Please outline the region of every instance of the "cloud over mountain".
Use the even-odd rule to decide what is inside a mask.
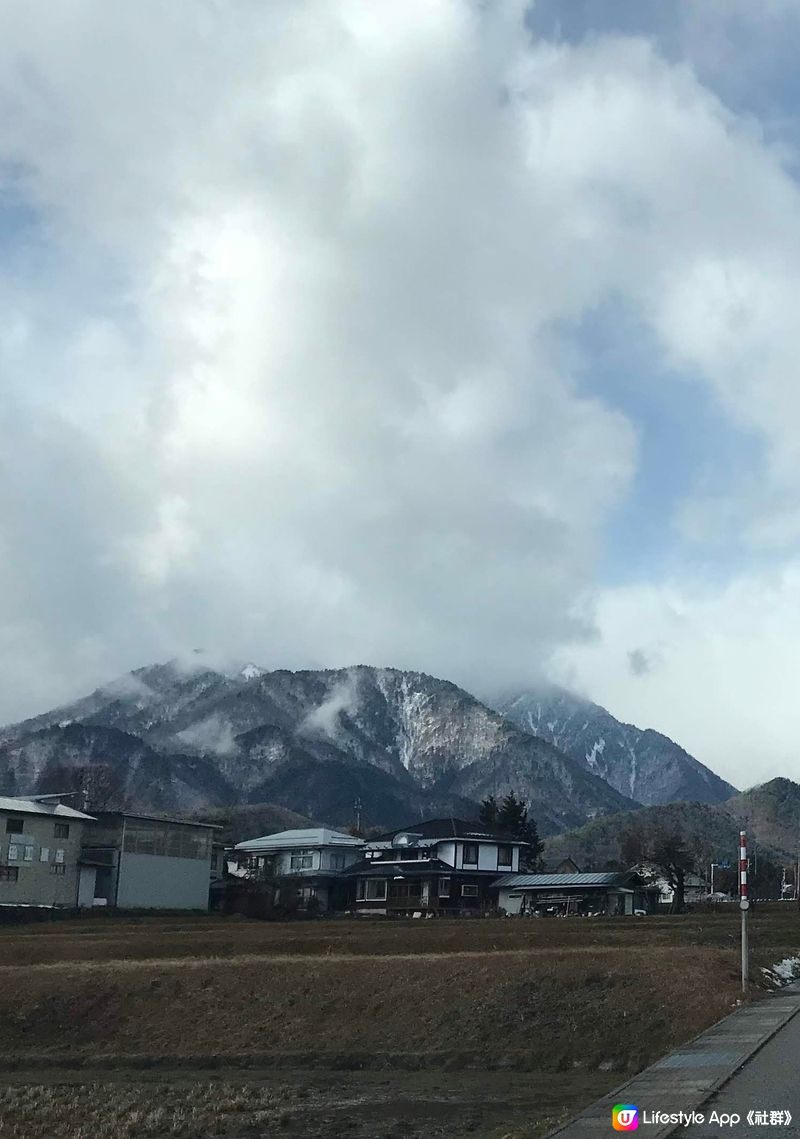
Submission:
[[[639,547],[640,530],[623,515],[631,496],[644,493],[643,517],[657,512],[670,555],[647,566],[647,585],[659,589],[670,561],[681,564],[679,589],[694,589],[693,563],[713,536],[728,578],[753,570],[740,559],[794,558],[800,533],[796,295],[800,258],[800,204],[790,154],[718,81],[723,67],[693,66],[642,27],[568,39],[539,32],[522,4],[416,0],[378,8],[367,0],[274,3],[148,0],[127,9],[93,0],[32,1],[0,17],[0,371],[2,375],[0,521],[0,720],[31,714],[143,661],[201,649],[293,668],[365,660],[443,673],[473,688],[526,683],[544,670],[553,651],[599,637],[596,609],[610,533],[622,525],[621,564]],[[707,400],[713,429],[666,500],[652,506],[640,482],[682,467],[681,453],[651,471],[652,400],[674,391],[678,435],[691,425],[695,393]],[[601,318],[630,386],[596,368],[588,328]],[[713,448],[727,430],[748,441],[729,464]],[[651,680],[625,664],[639,639],[621,650],[630,686]],[[631,328],[642,354],[628,356]],[[680,50],[698,42],[694,25]]]

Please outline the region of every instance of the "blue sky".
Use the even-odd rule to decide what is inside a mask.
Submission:
[[[798,777],[790,708],[800,627],[800,392],[795,378],[800,339],[793,303],[800,284],[799,90],[800,8],[788,0],[688,3],[420,0],[380,7],[367,0],[285,0],[181,1],[122,8],[96,0],[32,1],[0,15],[0,721],[28,716],[140,665],[205,646],[214,659],[254,660],[266,667],[338,666],[361,662],[426,669],[480,692],[552,678],[572,685],[626,719],[664,730],[736,784],[780,773]],[[651,667],[632,671],[631,654],[644,654]]]

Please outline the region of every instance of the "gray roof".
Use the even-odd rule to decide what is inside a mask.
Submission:
[[[93,821],[95,817],[56,802],[42,802],[30,799],[0,796],[0,811],[18,814],[33,814],[77,820]]]
[[[595,887],[621,885],[629,879],[630,875],[616,872],[597,872],[599,873],[547,874],[513,874],[502,877],[494,883],[494,887],[508,888]]]
[[[224,829],[220,824],[215,824],[202,821],[196,819],[175,817],[157,814],[147,814],[124,811],[97,811],[97,820],[104,823],[113,820],[123,821],[128,819],[150,821],[173,825],[178,825],[216,830]]]
[[[363,839],[325,827],[317,828],[291,829],[237,843],[234,849],[253,852],[311,847],[336,846],[363,847],[365,844]]]

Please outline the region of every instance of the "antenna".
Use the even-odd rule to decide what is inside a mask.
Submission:
[[[361,821],[362,801],[360,797],[357,797],[354,802],[354,808],[356,824],[356,828],[359,832],[361,829]]]

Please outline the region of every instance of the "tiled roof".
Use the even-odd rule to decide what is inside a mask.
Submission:
[[[468,821],[451,817],[429,820],[411,823],[406,827],[398,828],[377,836],[376,841],[386,841],[399,834],[404,833],[418,835],[425,839],[445,839],[458,838],[476,841],[490,841],[506,843],[520,843],[519,839],[507,835],[491,832],[477,820]]]
[[[365,845],[363,839],[325,827],[313,828],[290,829],[258,838],[243,841],[237,844],[235,849],[250,852],[254,852],[309,847],[338,846],[361,847]]]
[[[632,876],[616,872],[598,872],[596,873],[549,874],[515,874],[507,875],[497,880],[494,885],[501,888],[538,888],[565,887],[582,888],[623,885]]]
[[[42,802],[23,798],[7,797],[0,796],[0,811],[13,813],[32,814],[86,821],[95,821],[93,816],[56,802]]]

